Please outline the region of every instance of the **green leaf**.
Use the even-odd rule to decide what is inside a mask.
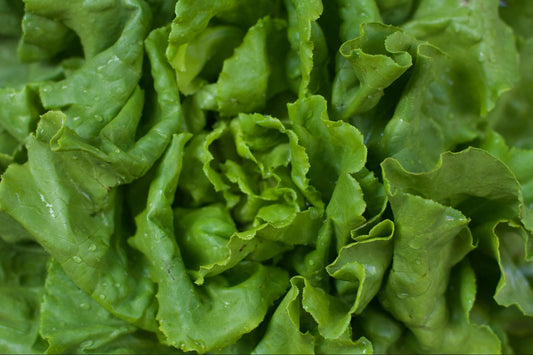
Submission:
[[[170,344],[185,351],[193,350],[201,353],[225,347],[233,343],[243,335],[256,328],[265,315],[270,304],[281,295],[286,286],[286,273],[279,269],[254,263],[241,263],[222,275],[208,279],[202,287],[194,286],[187,274],[179,246],[174,235],[174,226],[172,205],[182,166],[183,147],[188,138],[186,135],[175,136],[158,167],[149,189],[146,208],[136,218],[137,232],[130,240],[130,244],[145,254],[150,264],[150,276],[158,286],[157,298],[159,305],[157,316],[161,331],[165,334]],[[176,295],[181,295],[180,301],[176,302]]]
[[[472,338],[467,342],[473,351],[497,351],[500,346],[493,333],[488,328],[470,323],[469,314],[475,295],[475,281],[471,271],[465,271],[466,280],[454,281],[452,267],[474,248],[478,241],[483,248],[490,248],[500,264],[497,237],[485,232],[487,228],[492,228],[502,221],[520,218],[521,199],[520,186],[511,171],[498,159],[479,149],[469,149],[459,153],[443,155],[437,169],[424,173],[407,173],[398,163],[388,158],[383,164],[384,181],[390,199],[398,233],[395,237],[393,267],[381,298],[382,304],[409,327],[418,341],[408,346],[420,347],[418,351],[426,352],[433,348],[443,352],[454,351],[445,349],[462,349],[464,337]],[[448,311],[453,315],[448,318],[446,309],[457,302],[445,301],[459,288],[452,283],[458,282],[466,288],[462,297],[463,310],[461,316],[453,317],[454,308]],[[497,289],[502,289],[505,282],[505,272],[511,272],[512,266],[502,258],[501,267],[506,269]],[[515,302],[520,302],[524,295],[515,291]],[[471,217],[471,226],[478,226],[471,231],[465,227]],[[452,341],[440,342],[443,337]],[[502,294],[510,291],[508,287]]]
[[[289,109],[289,116],[292,124],[292,128],[297,135],[300,144],[304,147],[309,158],[310,167],[309,174],[311,184],[319,190],[324,200],[329,200],[339,176],[345,173],[351,174],[360,171],[365,164],[367,150],[363,143],[363,138],[361,134],[355,127],[340,121],[329,121],[327,113],[327,105],[325,99],[320,96],[312,96],[288,105]]]
[[[467,6],[460,6],[459,1],[436,4],[432,1],[424,1],[419,5],[412,21],[408,22],[402,27],[404,31],[422,41],[427,41],[416,48],[413,70],[394,111],[394,116],[387,125],[380,143],[381,157],[393,156],[410,170],[421,171],[430,169],[436,164],[441,153],[454,148],[459,144],[471,141],[481,134],[481,128],[488,122],[484,116],[495,106],[496,100],[515,83],[518,75],[517,54],[514,44],[512,32],[498,17],[498,2],[493,0],[485,2],[473,1],[467,2]],[[500,43],[506,43],[504,51],[500,47]],[[452,42],[449,38],[457,38]]]
[[[287,74],[293,82],[293,90],[298,92],[299,97],[303,98],[316,93],[321,93],[327,90],[328,73],[326,69],[328,60],[327,55],[327,47],[324,35],[317,21],[323,10],[322,0],[307,0],[301,1],[285,0],[285,4],[288,12],[288,38],[293,52],[289,54],[288,72]]]
[[[149,15],[144,2],[135,1],[129,6],[123,1],[116,2],[111,6],[96,3],[91,6],[80,6],[81,0],[62,6],[52,1],[26,1],[26,10],[44,12],[49,17],[60,19],[77,33],[82,43],[86,60],[81,67],[65,79],[57,82],[43,84],[40,89],[41,99],[45,109],[62,109],[67,117],[66,125],[74,130],[77,134],[86,139],[94,139],[103,128],[115,118],[138,89],[137,84],[140,78],[143,55],[143,42],[148,30]],[[97,15],[101,21],[91,21]],[[107,23],[113,24],[110,28]]]
[[[398,162],[392,159],[387,159],[382,163],[385,187],[390,195],[400,191],[422,197],[459,210],[467,217],[471,218],[473,223],[480,223],[502,219],[512,219],[520,215],[520,187],[514,175],[504,163],[483,150],[476,148],[470,148],[457,153],[446,153],[442,155],[438,165],[433,170],[422,173],[407,172]]]
[[[531,134],[533,127],[530,122],[531,120],[532,105],[529,99],[533,80],[533,72],[529,64],[533,58],[533,38],[531,37],[526,40],[519,39],[517,44],[520,58],[519,76],[519,80],[512,90],[503,94],[501,100],[494,110],[489,113],[488,118],[490,123],[505,139],[511,145],[528,149],[533,149],[533,142],[531,139]],[[513,116],[512,120],[506,119]]]
[[[19,36],[21,31],[20,28],[20,22],[22,18],[24,11],[23,7],[23,3],[17,0],[2,0],[0,3],[0,35],[5,36]]]
[[[413,20],[405,24],[403,28],[421,40],[425,40],[438,47],[449,56],[453,63],[453,70],[457,71],[453,85],[466,86],[472,90],[472,103],[478,114],[484,115],[491,110],[502,93],[510,89],[516,82],[518,78],[518,59],[512,31],[499,17],[499,1],[495,0],[483,1],[468,1],[464,3],[457,1],[442,3],[437,3],[431,0],[421,2],[413,16]],[[456,38],[451,42],[449,38]]]
[[[522,36],[526,38],[532,36],[533,34],[531,27],[529,26],[529,22],[533,17],[533,7],[531,3],[522,1],[512,0],[507,0],[500,4],[500,15],[505,22],[511,27],[512,27],[516,34]]]
[[[46,263],[49,255],[39,246],[32,243],[20,243],[8,244],[0,239],[0,301],[2,305],[0,312],[0,353],[41,353],[44,349],[42,340],[39,335],[40,303],[43,292],[44,281],[46,276]]]
[[[284,63],[284,56],[288,49],[288,44],[284,35],[286,25],[284,21],[267,17],[260,20],[248,30],[241,45],[236,48],[232,56],[225,61],[217,82],[217,97],[218,109],[221,114],[231,116],[241,113],[256,112],[265,108],[266,101],[276,94],[286,89]]]
[[[398,25],[404,22],[411,14],[414,8],[416,3],[412,0],[391,0],[387,1],[381,0],[376,0],[377,5],[379,8],[380,13],[383,18],[384,23]]]
[[[369,306],[363,312],[360,319],[361,325],[366,335],[371,342],[373,347],[374,353],[378,354],[391,353],[395,352],[400,353],[399,349],[395,349],[394,346],[401,338],[404,329],[401,324],[395,320],[387,313],[375,307]]]
[[[3,176],[0,186],[1,208],[22,226],[59,262],[76,285],[89,294],[112,313],[145,329],[155,330],[154,284],[144,275],[147,266],[132,249],[125,246],[125,238],[128,232],[123,223],[122,193],[116,186],[130,182],[145,174],[163,151],[179,124],[179,101],[173,101],[174,107],[166,105],[168,90],[177,90],[162,75],[154,83],[156,92],[161,92],[158,111],[154,113],[142,136],[135,137],[143,103],[142,91],[138,88],[114,118],[106,125],[89,117],[79,118],[91,131],[101,128],[95,140],[81,138],[68,124],[68,118],[64,113],[55,111],[47,112],[41,119],[37,128],[37,135],[27,138],[28,162],[23,165],[11,165]],[[162,47],[148,45],[154,73],[160,73],[168,64],[157,61],[165,58],[152,51],[164,51]],[[65,213],[70,206],[78,206],[70,213]],[[154,39],[157,34],[149,38],[148,42]],[[132,87],[137,85],[134,80]]]
[[[366,338],[362,337],[356,341],[351,339],[351,328],[349,324],[350,317],[345,312],[345,305],[339,300],[325,293],[322,289],[312,287],[304,277],[293,277],[291,281],[291,288],[274,313],[264,336],[252,353],[259,354],[265,353],[274,354],[284,353],[305,354],[323,353],[328,354],[340,353],[363,354],[372,351],[372,346]]]
[[[361,27],[361,35],[354,39],[344,42],[340,48],[340,52],[351,64],[357,78],[359,85],[353,79],[350,83],[351,87],[347,86],[346,81],[342,81],[340,76],[337,82],[340,86],[333,93],[332,100],[340,117],[345,119],[353,115],[362,113],[371,109],[377,104],[384,94],[384,89],[398,79],[412,64],[412,58],[409,52],[412,46],[416,46],[416,40],[397,28],[373,23],[363,23]],[[351,76],[343,73],[342,75]]]
[[[49,345],[45,352],[51,354],[117,353],[177,353],[177,350],[161,345],[153,333],[138,330],[135,326],[114,316],[101,306],[87,294],[78,288],[68,277],[57,262],[52,260],[48,266],[45,290],[41,309],[40,332]]]
[[[326,209],[326,213],[333,222],[335,226],[338,249],[346,243],[351,231],[362,225],[365,221],[363,214],[366,208],[366,204],[363,198],[363,193],[358,181],[348,174],[341,174],[334,189],[329,203]]]
[[[334,20],[336,24],[341,21],[338,31],[339,42],[346,42],[352,40],[360,36],[360,31],[363,24],[368,23],[382,23],[381,17],[377,6],[375,0],[366,0],[362,1],[356,0],[343,0],[338,2],[338,18]],[[351,93],[359,88],[359,80],[352,64],[335,47],[337,53],[335,59],[335,76],[332,83],[331,96],[331,102],[334,108],[334,115],[343,112]],[[330,42],[328,37],[328,43]]]
[[[39,8],[34,12],[29,9],[30,5],[26,10],[22,22],[22,26],[23,34],[18,47],[18,54],[20,59],[26,62],[34,62],[54,59],[60,53],[67,50],[70,47],[75,47],[76,35],[71,29],[61,22],[39,14]]]
[[[0,90],[2,90],[2,95],[9,94],[15,91],[22,89],[27,83],[58,79],[64,74],[62,68],[55,63],[46,61],[34,63],[21,63],[17,54],[17,39],[6,37],[0,38],[0,60],[2,63],[0,70]]]
[[[310,354],[314,353],[314,349],[315,341],[313,336],[307,332],[301,330],[301,291],[303,281],[302,277],[301,278],[291,279],[291,287],[288,291],[272,316],[265,334],[257,346],[252,353],[255,354],[279,354],[283,353],[302,354]]]
[[[368,235],[361,236],[357,237],[357,241],[343,247],[334,262],[327,266],[328,274],[335,279],[343,281],[337,283],[337,288],[340,293],[355,293],[355,297],[353,305],[350,310],[350,314],[360,314],[379,291],[384,276],[392,260],[392,239],[394,232],[394,224],[389,220],[383,220],[371,229]]]
[[[531,252],[528,248],[530,233],[519,226],[503,222],[494,226],[491,230],[487,230],[489,226],[484,228],[477,233],[482,236],[483,247],[497,260],[501,275],[495,291],[494,298],[499,304],[508,307],[512,305],[516,305],[524,315],[533,316],[533,304],[532,300],[533,294],[533,281],[530,276],[528,270],[533,264],[533,260]]]
[[[171,62],[172,66],[176,69],[176,78],[181,92],[187,95],[193,94],[210,81],[214,81],[212,77],[217,77],[222,67],[223,62],[232,54],[234,49],[241,43],[243,35],[242,30],[237,27],[231,26],[217,26],[215,27],[209,27],[191,41],[179,47],[175,56]]]

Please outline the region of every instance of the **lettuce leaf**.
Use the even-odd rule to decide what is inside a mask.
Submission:
[[[306,353],[530,353],[533,324],[533,152],[531,145],[531,3],[511,0],[335,0],[102,0],[96,1],[0,0],[0,304],[0,353]]]
[[[33,243],[25,243],[9,244],[0,240],[0,278],[1,282],[0,293],[0,299],[3,306],[0,312],[0,352],[5,353],[42,353],[46,346],[40,336],[39,320],[41,316],[39,311],[46,273],[46,264],[49,256],[40,246]]]

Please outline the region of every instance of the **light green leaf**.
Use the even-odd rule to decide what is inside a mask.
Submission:
[[[337,280],[342,280],[336,284],[339,293],[355,293],[355,298],[352,306],[350,310],[350,314],[360,314],[379,291],[382,281],[389,266],[392,260],[392,237],[394,233],[394,224],[389,220],[383,220],[371,229],[368,235],[357,237],[357,241],[343,247],[334,262],[327,266],[327,273]]]
[[[328,60],[327,53],[327,44],[323,33],[317,21],[323,10],[322,0],[306,0],[302,1],[288,0],[284,0],[288,14],[288,38],[292,48],[292,53],[289,54],[287,75],[293,82],[293,90],[297,91],[300,99],[316,93],[321,93],[327,90],[328,73],[326,69]]]
[[[106,125],[89,117],[79,118],[92,131],[101,128],[96,140],[83,139],[68,124],[68,119],[63,112],[51,111],[42,116],[37,129],[37,135],[27,138],[28,162],[23,165],[11,165],[3,176],[0,186],[1,210],[8,214],[22,226],[59,262],[76,285],[89,294],[112,313],[145,329],[155,330],[154,285],[146,276],[142,276],[147,265],[138,259],[140,255],[125,246],[126,231],[123,217],[122,194],[116,187],[129,182],[145,174],[163,151],[179,124],[179,101],[173,101],[177,108],[165,106],[166,97],[164,93],[173,87],[160,76],[155,82],[155,90],[162,93],[160,102],[161,106],[145,129],[145,135],[135,137],[143,103],[142,92],[138,88],[117,115]],[[157,60],[162,57],[152,52],[151,58],[154,71],[163,70],[165,64]],[[165,50],[156,46],[148,46],[149,50]],[[70,206],[78,206],[70,213],[66,213]],[[133,81],[132,88],[138,85]]]
[[[533,71],[530,64],[533,59],[533,36],[525,40],[519,38],[517,42],[520,62],[519,73],[520,73],[519,80],[512,90],[503,94],[501,100],[494,110],[489,113],[488,118],[489,122],[505,139],[511,145],[528,149],[533,149],[533,142],[531,138],[533,127],[531,124],[531,119],[533,108],[530,99],[531,86],[533,82]],[[512,120],[507,119],[513,116]]]
[[[319,190],[324,200],[329,200],[338,177],[344,173],[352,174],[361,170],[365,164],[367,150],[363,143],[363,138],[361,134],[355,127],[340,121],[329,121],[327,113],[327,102],[320,96],[311,96],[289,105],[289,116],[292,124],[292,128],[297,135],[300,144],[304,147],[309,158],[310,167],[309,171],[310,183]]]
[[[46,347],[39,335],[40,303],[43,292],[44,281],[46,276],[46,263],[49,255],[39,246],[32,243],[18,243],[8,244],[0,239],[0,301],[2,305],[0,309],[0,353],[42,353]]]
[[[327,354],[342,353],[361,354],[372,352],[372,346],[366,338],[362,337],[356,341],[351,339],[351,328],[349,324],[350,317],[346,312],[345,305],[340,300],[325,293],[322,289],[312,287],[304,277],[293,277],[291,281],[291,288],[274,313],[264,336],[252,353],[259,354],[265,353],[272,354],[286,353],[305,354],[323,353]]]
[[[130,240],[130,244],[145,254],[150,264],[150,276],[158,285],[157,299],[159,304],[157,319],[161,329],[170,344],[185,351],[194,350],[201,353],[225,347],[237,341],[242,335],[251,331],[261,322],[272,302],[280,296],[286,287],[286,273],[280,269],[253,263],[241,263],[224,274],[208,279],[202,287],[194,286],[187,274],[179,246],[174,236],[174,226],[172,205],[182,166],[183,148],[188,137],[184,135],[175,136],[158,167],[149,189],[146,209],[136,217],[137,232]],[[177,303],[176,295],[181,295]]]
[[[353,115],[362,113],[371,109],[377,104],[384,94],[384,89],[398,79],[412,64],[412,58],[409,52],[416,43],[415,39],[397,28],[373,23],[366,23],[361,26],[361,36],[343,43],[339,51],[351,64],[359,83],[351,83],[352,87],[347,87],[345,82],[336,81],[343,86],[334,91],[332,99],[341,118],[345,119]]]
[[[498,17],[498,1],[468,1],[466,6],[461,6],[459,1],[436,3],[432,1],[422,1],[416,11],[413,19],[402,26],[404,31],[427,43],[418,45],[414,59],[414,68],[394,112],[394,116],[387,125],[380,143],[381,157],[394,156],[407,168],[414,171],[423,171],[433,168],[442,152],[452,149],[459,144],[468,142],[481,135],[481,129],[486,123],[485,114],[494,108],[496,100],[515,83],[518,75],[517,54],[511,31]],[[506,48],[502,50],[499,43],[506,43]],[[458,40],[450,41],[450,37]]]
[[[285,38],[284,31],[286,26],[285,22],[278,19],[272,19],[267,17],[260,20],[248,30],[241,45],[236,48],[232,56],[225,61],[217,82],[217,95],[218,111],[224,115],[233,116],[240,113],[256,112],[265,109],[266,101],[279,92],[285,90],[287,86],[285,77],[284,62],[285,54],[288,50],[288,43]]]
[[[178,353],[176,349],[169,348],[159,343],[155,334],[139,330],[131,324],[114,316],[102,307],[93,299],[77,287],[68,277],[57,262],[52,260],[48,266],[44,297],[41,308],[40,332],[49,345],[45,352],[51,354],[119,353]]]

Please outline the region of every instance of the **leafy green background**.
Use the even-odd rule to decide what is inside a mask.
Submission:
[[[79,0],[64,2],[48,0],[0,0],[0,349],[0,353],[449,353],[532,353],[533,347],[533,109],[531,101],[533,86],[533,2],[515,0],[303,0]]]

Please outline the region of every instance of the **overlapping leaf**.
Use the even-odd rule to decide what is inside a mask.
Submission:
[[[0,0],[0,299],[0,350],[18,353],[182,353],[469,353],[528,352],[531,348],[533,233],[533,154],[530,148],[531,4],[519,1],[305,0],[128,0],[72,1]]]

